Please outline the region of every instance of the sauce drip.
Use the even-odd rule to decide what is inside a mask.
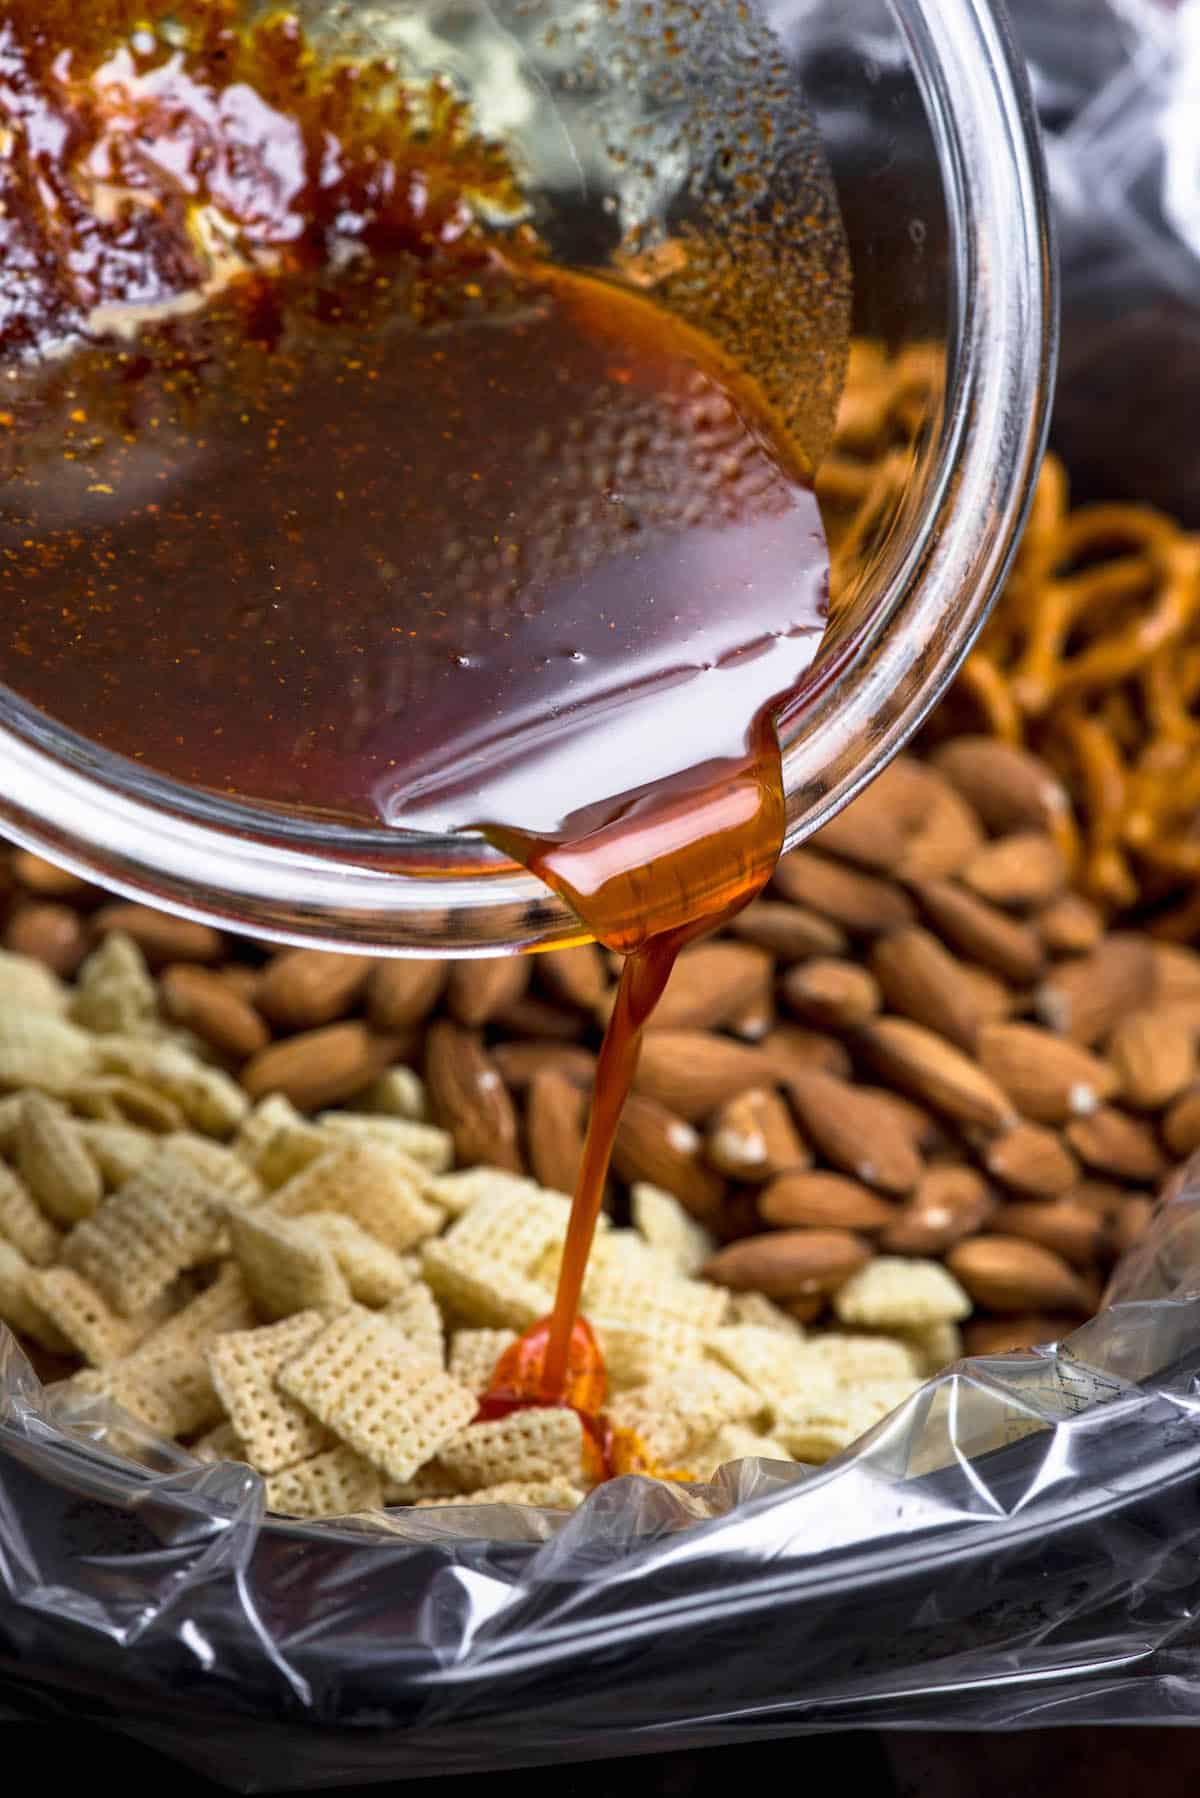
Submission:
[[[235,0],[159,6],[97,0],[82,26],[62,0],[15,0],[0,27],[0,676],[19,696],[102,747],[191,786],[304,813],[446,831],[477,829],[566,898],[596,939],[628,956],[605,1041],[553,1313],[502,1358],[481,1414],[529,1403],[569,1403],[583,1417],[597,1473],[645,1464],[603,1424],[603,1359],[578,1308],[614,1137],[645,1026],[681,948],[749,902],[767,880],[783,843],[784,807],[773,711],[795,690],[817,649],[826,611],[827,557],[808,467],[756,382],[707,337],[629,288],[547,262],[504,156],[474,135],[460,104],[435,82],[415,91],[388,64],[323,61],[290,16],[243,24]]]

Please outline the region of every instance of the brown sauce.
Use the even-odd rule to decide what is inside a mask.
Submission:
[[[502,156],[472,136],[461,110],[444,91],[402,92],[388,66],[323,64],[288,18],[241,29],[231,5],[145,9],[104,0],[82,38],[59,0],[20,0],[0,28],[0,678],[24,699],[103,747],[191,786],[312,814],[446,831],[477,828],[563,895],[598,940],[628,955],[604,1045],[554,1313],[501,1363],[488,1404],[574,1402],[606,1468],[638,1464],[602,1438],[603,1368],[578,1304],[617,1121],[636,1065],[640,1034],[682,945],[743,906],[766,882],[783,842],[783,794],[772,715],[811,664],[824,622],[828,560],[808,470],[760,389],[711,340],[634,291],[544,261]]]

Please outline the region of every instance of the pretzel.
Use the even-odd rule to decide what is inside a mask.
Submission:
[[[977,729],[1045,756],[1067,782],[1083,822],[1082,877],[1093,896],[1114,914],[1151,902],[1157,910],[1153,927],[1170,936],[1200,925],[1200,897],[1189,891],[1200,879],[1200,540],[1149,506],[1109,503],[1070,508],[1067,476],[1057,457],[1047,455],[1036,487],[1023,539],[1010,576],[975,649],[964,663],[939,728]],[[902,500],[923,438],[936,420],[943,358],[940,346],[911,346],[893,359],[875,342],[854,344],[834,442],[817,484],[830,538],[833,605],[849,606],[900,521]]]

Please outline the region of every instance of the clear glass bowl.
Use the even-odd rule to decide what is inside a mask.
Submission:
[[[593,265],[612,255],[621,232],[605,220],[638,214],[651,247],[689,183],[687,111],[748,90],[798,88],[823,138],[848,240],[854,283],[854,334],[923,366],[908,403],[905,443],[895,447],[835,599],[833,620],[802,697],[781,720],[790,847],[821,824],[888,761],[939,698],[981,625],[1016,542],[1043,443],[1053,376],[1056,313],[1047,206],[1032,106],[1003,16],[991,0],[762,0],[749,16],[728,0],[690,8],[584,0],[364,0],[350,8],[312,8],[315,25],[348,18],[369,44],[398,49],[419,70],[446,72],[469,96],[485,128],[510,135],[541,183],[541,220],[562,258]],[[558,898],[479,839],[321,823],[190,790],[86,743],[0,687],[1,826],[13,839],[95,880],[163,906],[281,940],[429,955],[507,952],[580,940],[581,926]],[[596,177],[597,146],[626,173],[610,183]],[[812,168],[787,191],[801,207]]]

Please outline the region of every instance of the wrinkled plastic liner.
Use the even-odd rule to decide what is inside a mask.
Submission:
[[[990,1727],[1200,1719],[1200,1197],[1174,1197],[1119,1272],[1104,1311],[1063,1343],[1030,1353],[965,1361],[929,1384],[847,1453],[819,1471],[748,1460],[726,1467],[710,1486],[681,1488],[628,1477],[598,1489],[573,1515],[508,1507],[450,1507],[304,1526],[264,1518],[262,1481],[246,1468],[202,1466],[93,1400],[69,1412],[39,1385],[11,1336],[0,1334],[0,1701],[21,1715],[93,1717],[242,1790],[345,1783],[680,1747],[851,1725]]]

